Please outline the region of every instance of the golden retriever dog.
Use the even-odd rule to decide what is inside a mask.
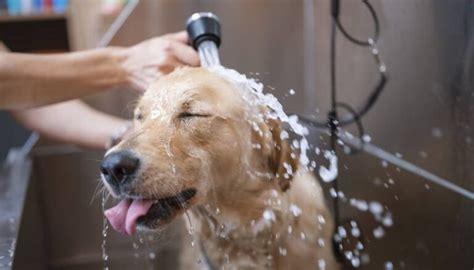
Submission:
[[[133,234],[137,230],[158,230],[178,217],[188,216],[185,222],[192,235],[185,239],[180,268],[185,269],[319,269],[337,269],[337,264],[332,254],[332,240],[333,226],[330,215],[325,205],[321,188],[311,172],[302,169],[295,154],[286,140],[282,139],[280,122],[274,119],[262,117],[269,108],[253,105],[239,86],[218,73],[202,68],[181,68],[157,80],[145,93],[136,107],[133,131],[118,144],[108,151],[101,165],[103,182],[112,195],[122,201],[104,213],[114,229],[125,234]]]

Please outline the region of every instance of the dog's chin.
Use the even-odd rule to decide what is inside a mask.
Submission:
[[[189,188],[175,195],[175,196],[158,199],[150,208],[146,215],[142,216],[137,219],[137,228],[143,231],[154,230],[158,230],[170,223],[177,217],[181,215],[194,204],[194,199],[197,192],[195,188]]]

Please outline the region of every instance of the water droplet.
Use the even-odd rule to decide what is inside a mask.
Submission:
[[[345,196],[345,195],[342,191],[338,191],[337,196],[338,194],[338,197],[342,199],[346,199]]]
[[[301,215],[302,211],[299,207],[294,204],[290,204],[290,210],[293,215],[293,216],[297,217]]]
[[[393,220],[391,214],[387,214],[387,215],[383,217],[382,222],[382,224],[386,227],[391,227],[393,224]]]
[[[441,129],[437,127],[433,127],[431,131],[432,136],[436,138],[439,138],[443,137],[443,134]]]
[[[370,212],[374,215],[380,215],[383,211],[383,207],[379,202],[375,201],[371,201],[369,204],[369,208]]]
[[[419,151],[419,156],[422,158],[427,158],[428,156],[428,154],[424,151]]]
[[[352,236],[357,237],[359,237],[361,235],[360,232],[359,228],[351,228],[351,232]]]
[[[349,260],[351,260],[353,258],[353,254],[352,251],[344,251],[344,256]]]
[[[326,268],[326,263],[324,259],[318,259],[318,264],[319,270],[325,270]]]
[[[359,199],[351,198],[349,201],[350,205],[354,206],[356,208],[361,211],[367,211],[369,208],[369,206],[367,202],[363,200]]]
[[[325,224],[326,222],[324,216],[323,216],[320,214],[317,215],[317,220],[319,223],[320,224]]]
[[[367,134],[365,134],[362,136],[362,140],[366,143],[372,142],[371,141],[371,136]]]
[[[187,223],[188,227],[188,231],[189,235],[194,235],[194,227],[189,214],[188,211],[185,211],[185,216],[187,217],[188,225]]]
[[[305,234],[302,232],[301,231],[300,236],[301,240],[305,240],[306,238]]]
[[[325,246],[325,242],[324,239],[320,238],[318,240],[318,246],[320,247],[324,247]]]
[[[267,208],[267,209],[264,210],[263,214],[263,218],[268,221],[275,221],[276,219],[275,215],[272,209]]]
[[[344,227],[340,226],[337,228],[337,232],[341,239],[344,238],[348,237],[347,236],[347,233]]]
[[[357,257],[355,257],[351,259],[351,263],[353,267],[357,268],[359,267],[361,263],[360,264],[360,259]]]
[[[324,182],[330,182],[336,179],[338,174],[337,161],[337,156],[331,151],[324,151],[324,157],[329,160],[329,168],[323,167],[325,166],[320,166],[319,173],[319,174],[321,178]]]
[[[280,255],[285,256],[287,255],[287,249],[282,247],[279,247],[279,251]]]
[[[385,234],[385,230],[381,227],[379,226],[373,230],[373,234],[375,238],[379,239],[383,237]]]
[[[365,253],[361,255],[361,262],[364,264],[368,264],[370,261],[370,256],[366,253]]]
[[[252,144],[252,148],[255,149],[261,149],[261,145],[259,144]]]
[[[293,140],[292,143],[292,147],[293,145],[294,149],[299,149],[299,141],[297,140]]]
[[[295,95],[295,91],[292,89],[290,89],[289,92],[290,95]]]
[[[389,261],[385,262],[384,266],[385,268],[385,270],[393,270],[393,263]]]

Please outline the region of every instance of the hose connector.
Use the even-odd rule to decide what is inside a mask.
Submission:
[[[189,35],[190,41],[192,46],[197,50],[202,42],[207,41],[211,41],[215,43],[218,48],[221,43],[221,37],[220,22],[218,17],[214,14],[210,12],[200,12],[192,14],[186,23],[186,28]]]

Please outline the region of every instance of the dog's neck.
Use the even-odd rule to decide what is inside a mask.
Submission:
[[[266,265],[272,261],[265,258],[271,257],[279,240],[278,236],[290,229],[294,220],[288,211],[290,203],[284,193],[278,190],[276,185],[270,185],[268,179],[263,179],[268,186],[260,190],[245,191],[239,190],[241,198],[247,198],[246,201],[231,201],[227,203],[220,203],[201,205],[197,206],[192,209],[192,218],[191,220],[195,235],[203,250],[203,254],[209,253],[214,254],[222,254],[222,252],[212,252],[217,250],[226,251],[230,256],[234,255],[239,258],[239,254],[251,254],[249,250],[255,253],[253,257],[258,258],[259,262],[252,261],[251,264]],[[209,258],[218,265],[222,265],[222,258]],[[275,239],[273,244],[271,239]],[[231,258],[232,261],[237,258]]]

